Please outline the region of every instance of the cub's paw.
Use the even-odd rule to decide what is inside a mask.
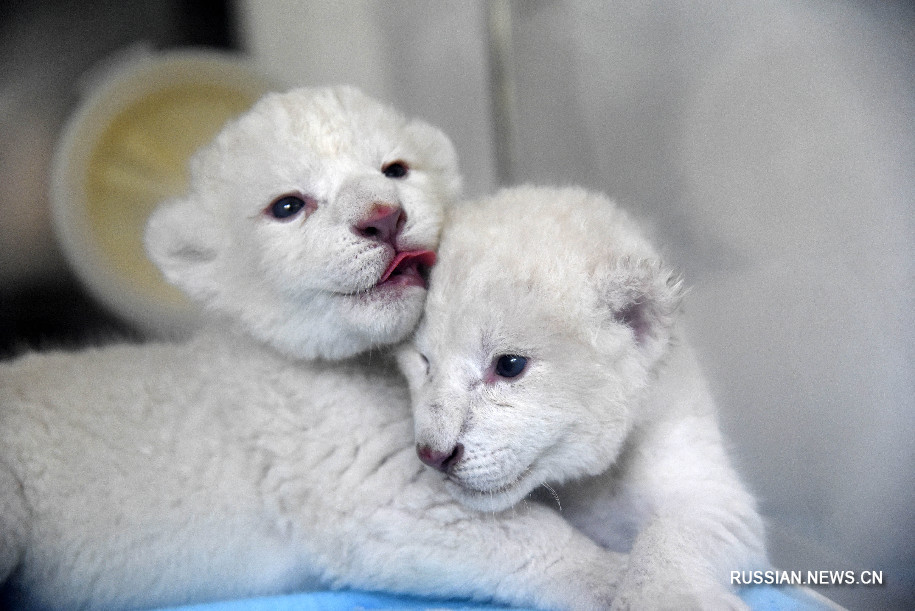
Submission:
[[[611,609],[617,597],[619,580],[625,569],[625,556],[616,553],[601,550],[599,554],[590,559],[582,555],[558,581],[561,594],[553,602],[557,608],[579,610],[606,610]]]
[[[651,582],[632,580],[626,578],[620,587],[611,608],[615,611],[636,611],[644,609],[661,610],[671,610],[749,611],[749,607],[735,594],[722,585],[711,583],[692,583],[681,579],[671,580],[656,579]]]

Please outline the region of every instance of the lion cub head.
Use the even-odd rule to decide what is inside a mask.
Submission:
[[[296,358],[343,358],[376,346],[394,343],[409,335],[421,315],[426,292],[424,275],[434,261],[439,238],[443,208],[458,195],[459,181],[455,152],[446,135],[421,121],[408,119],[351,88],[301,89],[266,96],[243,116],[227,125],[211,144],[199,151],[190,164],[190,186],[185,196],[162,204],[147,223],[146,244],[148,253],[166,277],[214,315],[233,321],[253,336]]]
[[[541,484],[602,472],[615,461],[627,437],[640,418],[639,402],[651,381],[653,370],[668,348],[681,293],[680,282],[663,266],[632,220],[605,197],[575,189],[514,188],[484,200],[456,207],[447,218],[438,263],[432,274],[425,314],[411,346],[399,350],[398,360],[410,384],[414,403],[417,450],[422,460],[447,474],[451,492],[463,503],[484,510],[500,510],[511,506]]]

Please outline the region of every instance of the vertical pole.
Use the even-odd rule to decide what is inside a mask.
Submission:
[[[515,91],[513,75],[512,38],[512,11],[511,0],[490,0],[486,3],[487,9],[487,21],[490,99],[493,130],[497,181],[502,186],[513,183],[516,178],[515,149],[516,120]]]

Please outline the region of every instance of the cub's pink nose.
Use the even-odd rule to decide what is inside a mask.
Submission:
[[[416,450],[419,457],[422,462],[442,472],[448,473],[463,456],[464,448],[463,444],[458,443],[451,451],[441,452],[434,450],[428,446],[418,444]]]
[[[354,232],[363,237],[382,242],[393,244],[394,239],[405,221],[405,216],[402,209],[396,205],[384,203],[375,203],[367,216],[353,226]]]

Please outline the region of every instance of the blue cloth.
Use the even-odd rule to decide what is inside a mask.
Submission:
[[[417,610],[430,609],[456,611],[478,611],[498,609],[509,609],[508,607],[462,601],[429,599],[407,596],[357,591],[321,591],[313,592],[193,605],[178,607],[168,611],[346,611],[359,609],[372,610]]]
[[[507,608],[502,606],[481,604],[463,601],[426,599],[414,597],[356,591],[322,591],[193,605],[175,608],[170,611],[347,611],[359,609],[372,610],[413,610],[428,609],[458,611],[477,611]],[[823,611],[832,608],[805,589],[792,587],[752,586],[741,589],[741,598],[755,611]]]

